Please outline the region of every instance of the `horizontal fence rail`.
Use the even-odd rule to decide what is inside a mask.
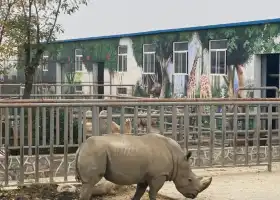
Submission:
[[[114,134],[127,134],[140,135],[154,133],[160,133],[177,141],[185,151],[189,150],[193,152],[192,165],[196,168],[244,166],[251,166],[266,165],[271,172],[272,161],[280,161],[280,151],[279,147],[280,135],[280,99],[158,99],[124,99],[120,100],[114,99],[101,100],[95,99],[39,99],[19,100],[1,99],[0,104],[0,114],[1,118],[0,129],[0,177],[4,186],[28,184],[31,180],[36,183],[43,182],[42,178],[47,178],[49,182],[60,182],[62,177],[63,182],[72,182],[69,177],[74,175],[75,167],[75,153],[79,145],[89,137],[93,135]]]

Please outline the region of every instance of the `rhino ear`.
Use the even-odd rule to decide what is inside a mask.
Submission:
[[[192,152],[190,151],[188,151],[187,155],[185,157],[186,160],[189,160],[190,156],[191,158]]]

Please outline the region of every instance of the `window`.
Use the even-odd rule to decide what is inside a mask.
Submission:
[[[127,50],[128,52],[127,46],[119,46],[118,49],[118,62],[117,71],[120,72],[127,72]]]
[[[78,84],[75,84],[75,93],[82,93],[83,91],[83,86]]]
[[[44,71],[48,71],[48,67],[49,61],[48,63],[49,59],[49,55],[47,51],[46,50],[43,54],[42,61],[42,70]]]
[[[174,70],[173,74],[182,74],[186,75],[188,72],[188,43],[186,42],[174,42],[173,45],[173,52]]]
[[[127,95],[127,88],[125,87],[118,87],[117,90],[117,95]]]
[[[143,74],[155,74],[155,60],[156,46],[153,44],[144,44],[143,47]]]
[[[75,72],[81,72],[83,71],[82,62],[82,56],[83,58],[82,50],[80,49],[76,49],[75,52]]]
[[[227,66],[226,62],[227,48],[227,40],[225,39],[223,40],[211,40],[209,45],[210,53],[210,60],[211,72],[209,72],[213,75],[223,75],[227,74]]]

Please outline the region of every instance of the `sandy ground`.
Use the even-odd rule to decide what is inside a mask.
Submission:
[[[265,200],[278,200],[280,196],[280,165],[277,163],[273,165],[273,172],[268,172],[266,168],[262,167],[242,168],[215,169],[201,170],[196,170],[196,173],[202,175],[211,175],[213,178],[212,184],[210,185],[208,189],[201,193],[197,198],[197,200]],[[166,194],[174,199],[183,200],[184,198],[177,192],[175,192],[175,188],[173,184],[166,183],[161,192]]]

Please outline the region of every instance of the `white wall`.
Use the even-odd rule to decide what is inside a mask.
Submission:
[[[119,85],[134,85],[138,82],[137,81],[141,79],[142,75],[142,71],[140,67],[138,67],[137,63],[134,56],[133,51],[132,45],[133,43],[131,39],[129,38],[122,38],[119,43],[119,45],[125,45],[128,47],[127,64],[127,72],[116,72],[115,71],[114,76],[112,79],[112,84]],[[107,69],[106,72],[104,76],[104,81],[109,82],[109,73]],[[115,95],[116,95],[116,86],[112,87],[112,94]],[[131,87],[127,87],[127,90],[128,94],[131,94],[132,90],[131,91],[132,88]],[[109,88],[106,88],[106,94],[108,93],[109,95]]]
[[[276,18],[280,18],[280,14],[279,10],[280,4],[280,0],[268,0],[264,1],[246,0],[232,0],[228,1],[222,0],[213,0],[209,1],[203,0],[116,0],[90,0],[89,6],[81,6],[79,11],[71,16],[67,15],[61,15],[58,20],[65,30],[64,33],[58,36],[58,40],[81,38],[112,35],[159,30],[179,28],[204,26],[222,24],[260,20]]]

